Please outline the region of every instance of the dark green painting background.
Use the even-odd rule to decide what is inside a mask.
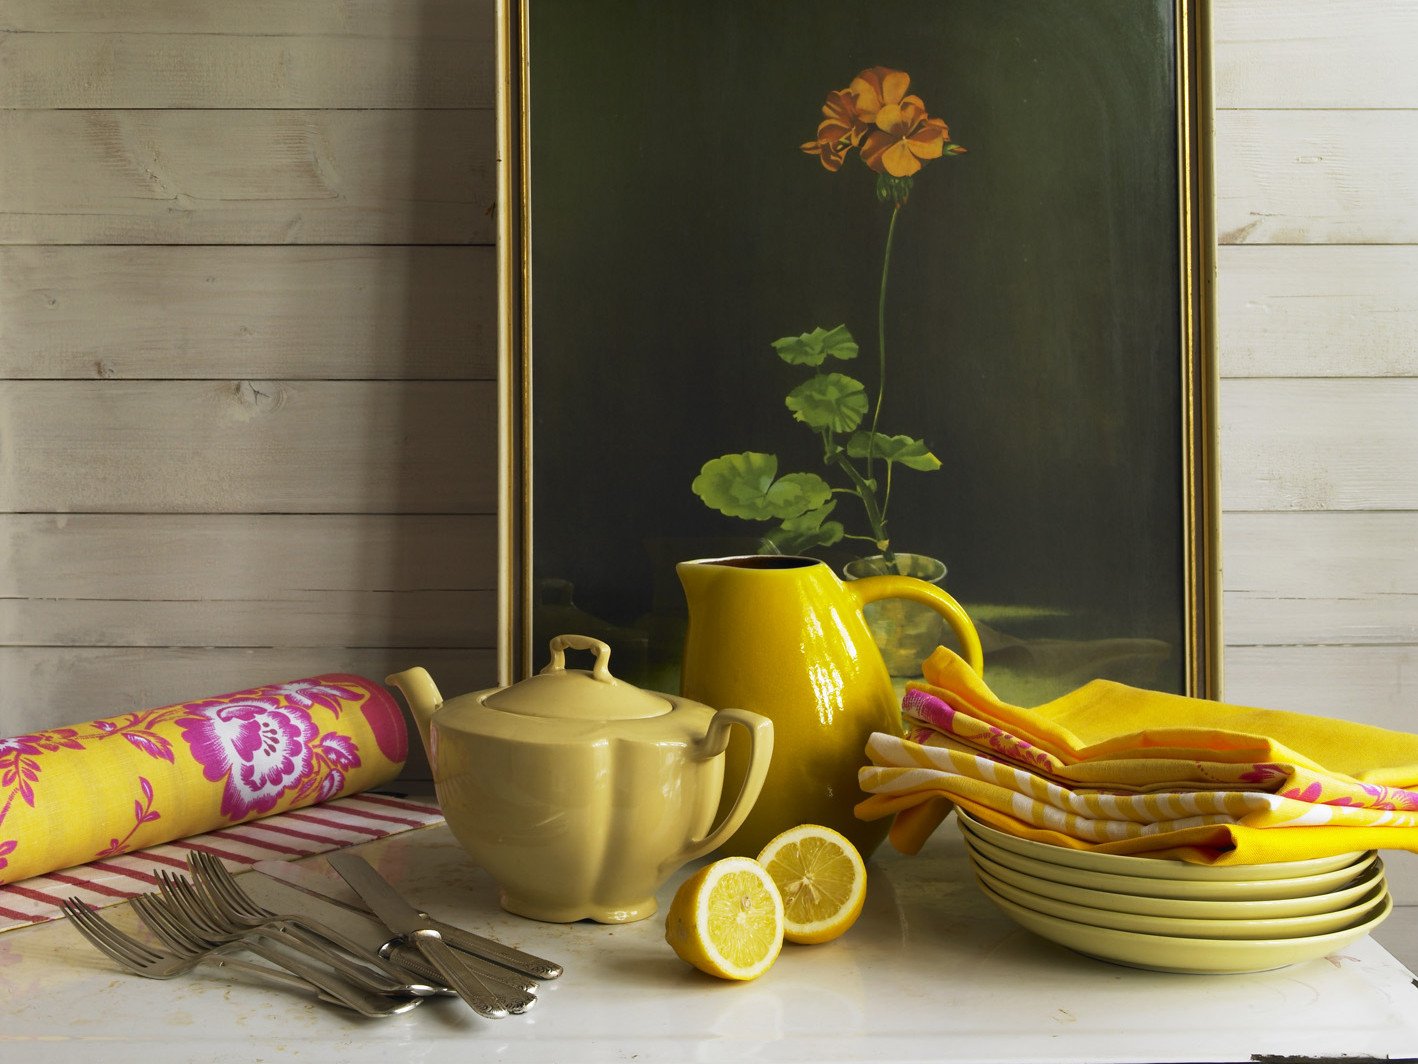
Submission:
[[[874,199],[874,175],[854,156],[834,175],[797,147],[813,137],[823,97],[869,65],[899,68],[968,154],[927,163],[898,224],[886,315],[890,365],[881,430],[923,437],[945,464],[939,473],[898,472],[890,516],[894,547],[942,557],[951,593],[1015,635],[1085,641],[1145,636],[1171,648],[1154,685],[1181,689],[1182,587],[1178,221],[1173,4],[1151,0],[936,0],[885,5],[831,0],[531,0],[530,13],[535,576],[573,584],[574,603],[543,612],[538,628],[600,623],[652,634],[643,651],[623,629],[626,664],[677,654],[674,612],[683,609],[672,561],[747,545],[761,527],[712,513],[689,490],[702,463],[727,451],[776,451],[781,471],[821,468],[815,435],[791,419],[782,398],[806,373],[780,363],[769,344],[777,338],[844,322],[861,342],[862,358],[839,367],[875,389],[877,287],[889,210]],[[838,505],[850,531],[866,531],[850,498]]]

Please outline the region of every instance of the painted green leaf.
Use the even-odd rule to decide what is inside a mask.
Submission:
[[[859,425],[868,408],[868,398],[864,387],[859,381],[839,373],[828,373],[815,376],[797,387],[787,396],[786,405],[793,411],[796,418],[816,430],[826,429],[835,432],[850,432]]]
[[[754,520],[792,519],[822,506],[830,500],[831,490],[826,481],[815,473],[791,473],[777,478],[778,459],[775,455],[757,452],[724,455],[705,463],[691,486],[695,494],[710,507],[728,516]]]
[[[820,366],[828,356],[843,361],[857,357],[858,346],[851,334],[843,324],[829,330],[818,327],[811,332],[794,337],[787,337],[774,341],[772,345],[782,359],[789,364]]]
[[[854,433],[848,442],[847,449],[849,456],[859,458],[880,458],[890,462],[897,462],[909,468],[921,471],[933,471],[940,468],[941,462],[927,447],[924,441],[902,435],[892,436],[862,431]]]

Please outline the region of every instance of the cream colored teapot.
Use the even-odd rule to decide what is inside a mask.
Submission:
[[[440,806],[456,839],[497,881],[506,910],[540,920],[564,922],[586,919],[615,924],[647,918],[655,911],[654,892],[677,868],[712,850],[739,828],[759,795],[772,754],[772,722],[740,708],[714,709],[682,697],[646,691],[613,677],[608,666],[612,649],[602,641],[579,635],[560,635],[550,641],[551,661],[539,674],[515,684],[443,700],[427,671],[417,667],[387,678],[407,699],[428,753]],[[724,779],[725,749],[733,726],[748,733],[747,767],[735,798],[715,825]],[[564,655],[569,648],[595,652],[592,670],[567,669]]]

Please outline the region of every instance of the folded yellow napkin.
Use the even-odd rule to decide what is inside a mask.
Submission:
[[[7,883],[361,791],[395,778],[407,754],[407,734],[402,714],[386,690],[371,680],[335,673],[0,740],[0,883]]]
[[[1170,853],[1187,859],[1232,864],[1293,859],[1372,848],[1418,849],[1408,818],[1418,803],[1418,736],[1323,717],[1235,706],[1097,681],[1033,710],[1000,703],[965,662],[943,647],[924,663],[925,684],[914,684],[906,699],[916,744],[872,743],[882,761],[863,770],[864,790],[879,790],[857,807],[864,820],[895,814],[891,838],[896,848],[913,853],[956,801],[1002,830],[1063,845],[1123,853]],[[1204,791],[1231,793],[1226,810],[1180,814],[1177,796],[1163,797],[1165,789],[1190,793],[1196,803]],[[974,753],[1009,770],[1022,769],[1030,781],[960,771]],[[1089,805],[1089,790],[1109,792],[1113,800],[1138,802],[1127,816],[1116,815],[1121,806]],[[1155,824],[1146,832],[1118,825]],[[931,699],[945,708],[930,712]]]
[[[1160,746],[1139,746],[1135,750],[1096,755],[1089,760],[1070,762],[1041,749],[995,725],[989,725],[953,708],[945,698],[923,687],[908,689],[902,707],[910,738],[933,747],[983,753],[996,761],[1024,768],[1036,775],[1070,787],[1086,787],[1119,794],[1185,790],[1239,790],[1276,792],[1294,800],[1382,809],[1418,809],[1418,792],[1367,783],[1329,772],[1275,743],[1266,752],[1242,746],[1234,750],[1207,750]],[[1242,756],[1241,761],[1218,761],[1213,758]],[[1271,756],[1280,760],[1254,761],[1255,756]],[[1152,741],[1160,741],[1162,730],[1151,734]],[[1164,734],[1177,738],[1176,729]]]
[[[1032,825],[1059,831],[1090,843],[1152,836],[1204,824],[1237,824],[1278,829],[1326,825],[1366,827],[1418,827],[1418,813],[1347,805],[1316,804],[1267,792],[1215,790],[1158,791],[1141,794],[1073,790],[1059,786],[1031,772],[963,751],[926,746],[883,733],[874,733],[866,749],[872,764],[859,770],[861,788],[877,796],[899,796],[925,792],[956,801],[969,800]]]

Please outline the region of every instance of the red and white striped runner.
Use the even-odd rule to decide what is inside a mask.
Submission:
[[[292,860],[443,822],[442,814],[431,799],[419,800],[369,792],[189,837],[185,839],[0,886],[0,931],[59,918],[61,901],[74,896],[96,907],[113,904],[156,889],[155,866],[186,871],[186,855],[195,849],[221,858],[231,868],[263,860]]]

